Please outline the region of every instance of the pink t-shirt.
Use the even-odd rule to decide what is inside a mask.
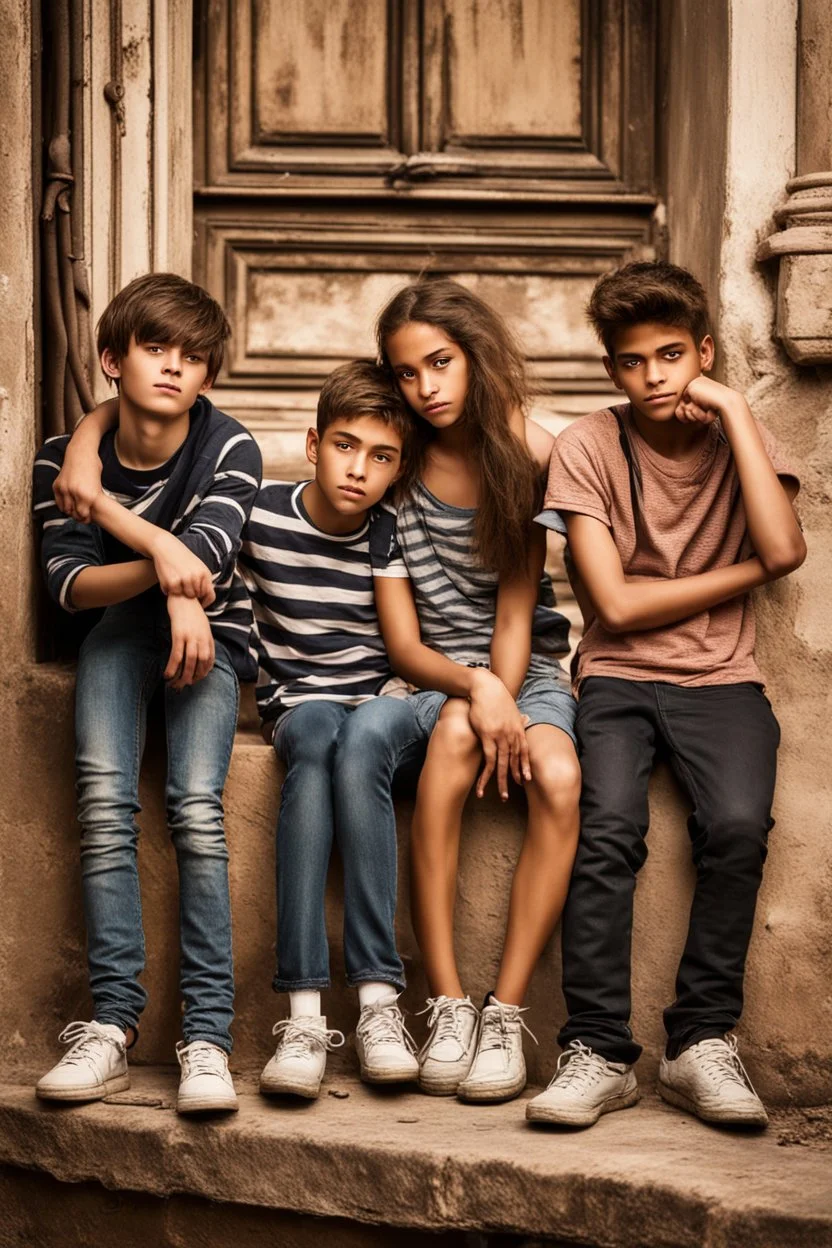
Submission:
[[[550,512],[575,512],[596,518],[609,527],[626,575],[668,578],[691,576],[741,561],[752,554],[738,476],[732,454],[716,423],[712,424],[698,454],[683,462],[667,459],[646,444],[634,424],[629,403],[579,418],[557,438],[552,454],[544,508]],[[596,618],[589,625],[579,647],[576,687],[590,675],[661,681],[688,686],[719,685],[749,681],[764,684],[754,657],[755,627],[752,599],[746,594],[673,624],[650,630],[619,634],[608,633]],[[638,543],[633,514],[629,468],[621,443],[616,413],[623,417],[641,473],[643,494],[642,526]],[[756,423],[778,477],[798,478],[769,431]]]

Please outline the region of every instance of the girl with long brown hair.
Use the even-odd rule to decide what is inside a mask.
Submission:
[[[553,438],[525,416],[527,395],[523,359],[502,319],[478,297],[454,281],[427,278],[400,290],[382,312],[377,326],[380,355],[418,419],[419,446],[399,491],[395,522],[377,532],[376,597],[383,635],[393,667],[421,692],[414,694],[420,728],[430,740],[418,791],[411,839],[413,920],[429,985],[429,1037],[420,1054],[420,1082],[425,1091],[476,1101],[507,1100],[525,1086],[521,1007],[534,966],[562,910],[577,842],[580,775],[574,739],[574,701],[556,655],[567,650],[568,625],[561,615],[537,606],[545,552],[545,533],[534,523]],[[495,986],[481,1012],[464,992],[455,960],[453,922],[462,811],[472,786],[480,797],[493,773],[502,799],[508,798],[509,774],[526,789],[529,822],[513,881],[504,950]]]

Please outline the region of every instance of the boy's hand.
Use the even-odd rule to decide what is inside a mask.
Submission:
[[[701,375],[689,381],[675,412],[676,418],[685,423],[711,424],[716,418],[724,414],[728,406],[739,397],[737,392],[707,376]]]
[[[103,466],[97,452],[90,453],[82,447],[78,449],[73,438],[67,446],[62,467],[53,484],[53,492],[56,504],[63,513],[82,523],[90,523],[94,504],[102,491],[101,475]]]
[[[529,717],[521,714],[514,700],[501,680],[488,670],[482,669],[470,697],[469,722],[481,741],[485,760],[484,766],[476,785],[477,796],[482,797],[488,782],[496,769],[497,787],[502,799],[507,801],[509,769],[517,784],[532,780],[525,729]]]
[[[160,529],[153,542],[151,553],[159,584],[164,594],[198,600],[203,608],[210,606],[215,600],[215,593],[210,573],[205,564],[171,533]]]
[[[170,620],[172,645],[168,663],[162,675],[172,689],[179,690],[196,683],[207,675],[214,665],[215,653],[214,641],[209,622],[202,607],[196,599],[171,594],[167,599],[167,608]]]

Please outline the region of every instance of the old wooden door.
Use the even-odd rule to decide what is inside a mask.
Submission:
[[[232,345],[218,385],[217,402],[257,432],[270,475],[293,476],[302,471],[302,434],[312,421],[321,379],[341,360],[373,353],[372,321],[391,292],[424,270],[449,274],[478,291],[506,314],[524,344],[537,387],[536,414],[551,427],[604,401],[610,392],[594,341],[584,322],[583,306],[596,275],[629,257],[651,255],[654,184],[654,0],[205,0],[196,10],[196,236],[194,274],[226,306],[233,328]]]

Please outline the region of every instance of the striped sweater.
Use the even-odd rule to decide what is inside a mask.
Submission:
[[[234,567],[242,532],[260,482],[262,468],[259,448],[249,432],[240,424],[214,407],[208,399],[199,397],[192,411],[187,441],[159,472],[130,474],[102,442],[102,486],[110,495],[148,521],[175,534],[210,569],[216,600],[206,611],[214,636],[225,644],[241,679],[254,679],[255,671],[250,647],[251,609],[247,592]],[[67,611],[73,612],[72,585],[83,568],[110,564],[132,556],[97,526],[77,523],[58,510],[51,489],[63,462],[68,436],[50,437],[36,456],[34,468],[34,512],[42,533],[41,560],[50,596]],[[146,476],[152,483],[139,483]]]
[[[330,700],[355,706],[380,693],[405,693],[405,683],[393,677],[380,634],[374,601],[369,537],[373,521],[368,517],[357,531],[344,535],[329,535],[313,525],[303,504],[302,493],[307,483],[266,482],[259,493],[244,533],[239,568],[252,596],[259,670],[256,694],[259,712],[264,725],[274,721],[287,710],[309,700]]]

